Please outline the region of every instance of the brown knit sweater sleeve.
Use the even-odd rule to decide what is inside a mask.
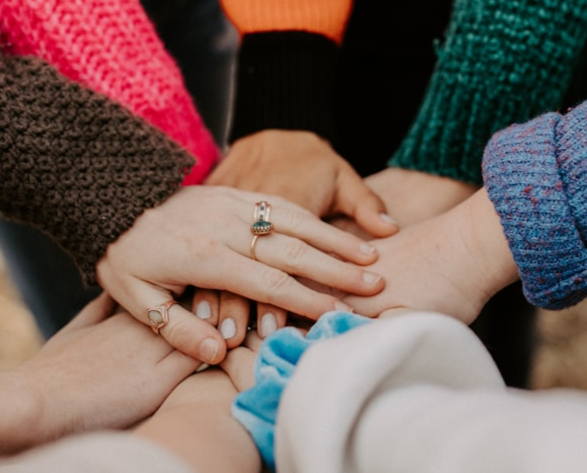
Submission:
[[[112,101],[60,76],[53,68],[36,58],[4,56],[0,54],[0,212],[8,218],[28,223],[44,231],[62,246],[74,258],[87,284],[95,282],[95,264],[105,253],[107,246],[133,225],[136,218],[145,210],[161,203],[177,189],[194,162],[193,157],[163,134]]]

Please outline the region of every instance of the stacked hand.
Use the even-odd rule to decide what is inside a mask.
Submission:
[[[97,274],[103,288],[136,318],[146,324],[150,324],[148,309],[156,316],[163,316],[161,305],[181,295],[189,285],[204,289],[220,289],[312,318],[332,309],[347,307],[335,297],[314,291],[297,282],[293,276],[301,276],[337,289],[366,296],[380,292],[384,284],[380,277],[357,266],[372,263],[378,256],[371,245],[323,222],[309,212],[279,197],[214,186],[184,187],[158,207],[146,211],[129,230],[110,246],[104,258],[98,263]],[[224,338],[213,326],[179,305],[173,305],[168,308],[168,323],[160,326],[158,331],[172,346],[197,359],[210,363],[219,363],[227,353]],[[267,201],[271,206],[271,220],[275,230],[259,238],[255,247],[256,261],[251,258],[252,226],[256,202]],[[214,301],[206,296],[196,295],[196,308],[204,298],[211,308],[209,321],[221,323]],[[248,313],[234,320],[236,334],[245,335]]]
[[[0,373],[0,455],[31,447],[73,433],[99,429],[126,428],[153,413],[175,387],[202,364],[176,350],[145,326],[136,322],[128,313],[121,312],[114,314],[115,303],[104,294],[90,304],[62,330],[46,343],[35,357],[13,370]]]

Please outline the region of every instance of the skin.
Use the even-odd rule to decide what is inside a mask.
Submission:
[[[0,372],[0,455],[17,452],[67,435],[93,430],[111,428],[127,428],[154,412],[177,385],[197,369],[201,363],[175,349],[145,326],[136,322],[128,313],[119,312],[112,316],[115,304],[108,296],[102,295],[88,305],[64,328],[44,345],[38,354],[15,369]]]
[[[153,417],[138,427],[134,434],[155,443],[173,453],[180,458],[194,470],[210,473],[232,471],[247,473],[256,473],[261,471],[261,460],[255,445],[247,431],[231,414],[231,403],[237,391],[229,377],[221,369],[211,369],[188,378],[173,392]]]
[[[410,226],[394,237],[374,241],[382,257],[372,266],[388,277],[388,286],[378,295],[368,298],[348,297],[354,305],[362,306],[365,314],[383,317],[392,316],[410,309],[432,310],[449,314],[469,323],[475,318],[487,299],[497,291],[517,279],[517,272],[497,215],[483,188],[472,196],[449,210]],[[252,367],[262,339],[250,331],[244,346],[233,349],[221,365],[227,376],[217,370],[187,381],[192,384],[188,394],[180,388],[169,397],[170,404],[179,402],[174,397],[177,392],[185,397],[174,410],[173,406],[163,407],[160,412],[166,417],[158,418],[159,412],[153,418],[154,424],[145,423],[137,433],[164,445],[195,467],[206,471],[261,471],[258,455],[251,447],[251,439],[231,423],[228,406],[236,393],[250,388],[254,383]],[[196,383],[207,381],[217,392],[202,401],[202,387],[196,388]],[[188,430],[178,426],[190,413],[193,417]],[[203,441],[193,442],[189,431],[196,431]],[[190,398],[194,403],[190,411]],[[230,454],[221,455],[228,450]]]
[[[318,217],[329,217],[335,215],[344,215],[362,231],[363,238],[390,236],[399,230],[393,219],[388,216],[384,203],[366,184],[348,163],[334,151],[329,142],[309,131],[267,129],[239,139],[231,147],[226,156],[205,182],[210,185],[223,185],[246,190],[278,195],[307,209]],[[194,302],[195,306],[206,300],[220,326],[232,326],[231,320],[244,320],[249,312],[249,303],[242,298],[224,294],[215,295],[205,291],[199,294]],[[259,300],[256,307],[258,333],[263,337],[270,335],[276,329],[285,325],[287,317],[287,309]],[[227,345],[231,348],[241,343],[245,334],[239,322],[236,334],[227,339]]]
[[[365,178],[365,184],[380,196],[389,211],[402,229],[444,213],[470,197],[479,189],[475,186],[445,177],[413,170],[391,167]],[[366,239],[372,238],[367,234],[351,220],[347,218],[336,218],[330,221],[338,227]]]
[[[139,321],[148,325],[147,308],[159,305],[182,294],[188,286],[222,290],[313,318],[336,307],[348,307],[335,297],[314,291],[297,282],[294,276],[305,277],[334,288],[367,296],[379,292],[385,284],[380,277],[357,266],[371,263],[378,257],[372,247],[361,240],[323,222],[309,212],[281,198],[223,187],[193,186],[182,188],[160,206],[147,210],[136,221],[132,228],[110,245],[106,254],[97,264],[97,277],[104,289]],[[226,355],[226,343],[216,328],[179,305],[169,308],[169,323],[159,332],[172,346],[197,359],[212,364],[219,363]],[[256,246],[257,262],[249,257],[252,236],[250,231],[255,203],[267,199],[272,205],[271,220],[277,230],[260,238]],[[240,333],[245,332],[248,314],[235,321]]]
[[[357,312],[368,316],[376,316],[389,309],[407,308],[419,310],[433,310],[453,316],[468,324],[475,319],[488,299],[501,289],[518,279],[517,269],[497,215],[484,189],[480,189],[471,197],[447,212],[404,229],[395,237],[373,241],[381,256],[370,268],[383,274],[386,281],[386,288],[379,294],[369,298],[349,295],[343,299],[356,308]]]
[[[139,426],[133,434],[153,442],[175,454],[194,470],[209,473],[235,471],[242,473],[257,473],[261,471],[262,462],[256,447],[250,435],[244,428],[231,414],[231,405],[235,395],[253,385],[253,365],[261,340],[252,331],[247,338],[247,346],[238,348],[230,352],[222,364],[222,369],[214,368],[190,377],[180,384],[165,401],[155,415]]]
[[[381,214],[386,214],[386,208],[383,202],[363,181],[350,165],[334,151],[329,142],[309,131],[283,130],[269,129],[239,139],[231,147],[226,156],[210,175],[206,183],[212,185],[220,185],[281,196],[307,209],[319,217],[326,217],[338,214],[346,215],[373,237],[385,237],[399,230],[388,218],[381,218]]]
[[[398,223],[404,230],[408,227],[446,212],[473,195],[477,189],[475,186],[448,178],[417,171],[398,168],[388,168],[364,179],[365,185],[378,195]],[[244,320],[250,311],[249,305],[246,300],[235,301],[227,306],[222,300],[226,296],[212,291],[199,291],[194,301],[195,307],[204,300],[211,308],[212,320],[220,324],[226,319],[233,318]],[[275,329],[285,326],[287,318],[287,311],[259,302],[256,307],[258,333],[263,338],[271,334]],[[335,226],[364,239],[373,237],[353,219],[348,217],[336,217],[329,220]],[[227,340],[227,345],[231,348],[239,345],[245,337],[244,327]],[[365,304],[361,301],[353,310],[360,310]],[[382,244],[375,240],[371,243],[379,248]],[[344,299],[352,305],[357,299]],[[370,311],[368,315],[374,315],[376,311]],[[271,318],[275,320],[273,324]]]

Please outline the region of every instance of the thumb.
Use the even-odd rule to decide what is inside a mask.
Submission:
[[[342,213],[354,219],[360,227],[371,235],[378,238],[390,236],[398,232],[399,228],[393,219],[387,213],[384,203],[364,182],[352,169],[351,172],[344,172],[339,177],[339,183],[337,187],[337,193],[334,205],[336,212]]]

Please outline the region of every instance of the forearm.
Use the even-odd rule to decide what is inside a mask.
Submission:
[[[187,387],[189,391],[189,397],[171,407],[164,406],[150,419],[137,428],[134,432],[138,437],[148,439],[176,455],[196,471],[208,473],[234,471],[245,473],[255,473],[261,470],[260,458],[253,441],[246,431],[231,414],[231,403],[236,394],[236,390],[228,377],[220,371],[211,370],[193,376],[177,389],[183,391]]]
[[[0,456],[14,453],[37,444],[42,440],[38,435],[38,428],[42,410],[39,392],[32,389],[27,383],[26,377],[22,377],[16,370],[0,372]]]
[[[46,232],[71,254],[88,282],[93,282],[95,264],[104,254],[108,245],[129,228],[143,211],[162,202],[176,190],[193,162],[193,158],[159,132],[117,104],[62,77],[44,62],[30,58],[0,56],[0,174],[1,178],[0,209],[6,217],[31,224]]]

